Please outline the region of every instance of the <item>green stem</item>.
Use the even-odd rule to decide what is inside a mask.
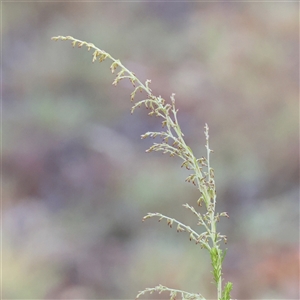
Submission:
[[[148,98],[137,103],[132,107],[132,111],[144,103],[147,108],[151,108],[149,115],[154,115],[164,118],[162,125],[167,127],[166,132],[161,133],[161,137],[164,137],[164,141],[161,145],[156,143],[146,151],[148,152],[161,150],[173,156],[177,156],[184,160],[183,166],[193,170],[194,174],[190,175],[188,181],[196,185],[201,194],[200,203],[204,200],[207,211],[206,215],[201,215],[192,207],[187,204],[184,205],[197,215],[199,220],[199,224],[204,226],[207,231],[200,235],[190,227],[172,218],[170,218],[159,213],[150,213],[142,220],[156,216],[167,220],[168,224],[171,228],[173,223],[178,223],[177,231],[187,231],[190,235],[190,240],[194,240],[202,245],[210,252],[215,280],[217,287],[217,292],[218,300],[222,300],[222,264],[224,256],[219,244],[216,222],[218,221],[219,215],[215,216],[216,202],[216,196],[213,170],[210,166],[210,158],[209,137],[207,124],[205,124],[206,147],[207,151],[207,158],[197,160],[192,151],[187,145],[177,119],[177,110],[175,107],[175,99],[173,93],[171,97],[172,105],[166,104],[164,99],[160,96],[154,96],[149,86],[150,80],[143,83],[137,78],[135,74],[126,68],[119,60],[114,58],[108,53],[98,48],[94,44],[79,40],[69,36],[60,36],[51,38],[54,40],[71,40],[74,48],[77,44],[80,47],[85,46],[89,49],[94,49],[93,58],[93,62],[99,57],[100,62],[107,58],[114,62],[111,66],[112,74],[119,66],[122,70],[118,74],[112,85],[115,85],[122,79],[128,78],[135,88],[131,95],[131,99],[133,102],[135,94],[138,90],[146,92]],[[171,300],[175,299],[176,293],[181,293],[182,299],[205,299],[199,294],[192,294],[176,289],[171,289],[161,285],[154,288],[147,289],[139,293],[138,297],[146,292],[160,291],[171,291]],[[232,283],[227,283],[224,289],[223,298],[229,300]],[[148,132],[141,137],[144,138],[148,136],[155,137],[159,132]],[[173,145],[168,144],[168,137],[174,141]],[[207,167],[207,173],[202,171],[202,166]],[[225,212],[220,216],[228,216]],[[210,244],[206,238],[210,238],[211,242]],[[173,115],[168,114],[170,109]],[[201,240],[204,235],[205,239]]]

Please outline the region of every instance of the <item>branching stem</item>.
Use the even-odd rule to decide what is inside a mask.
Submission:
[[[89,50],[93,49],[93,62],[97,60],[101,62],[108,58],[112,61],[110,68],[113,74],[117,68],[121,68],[112,84],[116,86],[121,79],[129,79],[132,84],[134,89],[130,96],[133,103],[137,91],[144,91],[147,95],[146,99],[137,102],[133,104],[131,111],[133,113],[136,108],[143,105],[150,110],[149,115],[162,118],[162,126],[163,130],[160,132],[148,132],[142,135],[141,138],[154,137],[160,136],[163,140],[159,143],[155,143],[145,152],[160,151],[167,153],[171,156],[176,156],[182,159],[184,168],[193,171],[185,180],[195,185],[200,192],[200,196],[197,203],[200,207],[204,201],[206,213],[202,214],[193,207],[188,204],[182,205],[194,213],[198,220],[197,225],[203,226],[205,231],[199,234],[189,226],[182,223],[173,218],[157,213],[148,213],[142,220],[154,217],[159,217],[159,221],[164,219],[171,228],[173,224],[177,224],[177,232],[188,232],[190,240],[193,240],[204,248],[210,253],[213,275],[217,288],[217,300],[229,300],[232,287],[232,283],[228,282],[222,291],[222,265],[226,252],[221,250],[220,243],[221,240],[227,241],[227,237],[217,232],[216,225],[222,215],[228,217],[227,212],[216,213],[216,190],[214,178],[214,171],[210,165],[210,154],[212,151],[209,146],[209,129],[207,124],[205,124],[206,149],[207,153],[206,158],[202,157],[197,159],[194,155],[192,150],[186,143],[182,131],[178,122],[177,115],[178,110],[175,105],[175,94],[170,95],[171,103],[167,103],[161,96],[155,96],[149,86],[151,80],[146,80],[144,83],[139,80],[134,73],[125,67],[119,60],[114,58],[108,53],[98,48],[94,44],[79,40],[69,36],[59,36],[51,38],[54,40],[70,40],[74,48],[77,44],[78,47],[86,46]],[[170,300],[175,300],[177,294],[180,294],[182,300],[206,300],[202,295],[190,293],[181,290],[168,288],[162,285],[159,285],[153,288],[148,288],[138,293],[137,298],[146,293],[170,291]]]

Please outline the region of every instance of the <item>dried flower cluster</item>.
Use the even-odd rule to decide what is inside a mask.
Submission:
[[[159,213],[148,213],[143,219],[143,221],[149,218],[158,217],[159,221],[166,220],[167,225],[172,228],[173,224],[176,224],[177,232],[187,232],[189,235],[189,239],[209,251],[211,259],[213,277],[217,287],[217,300],[229,300],[232,287],[232,283],[228,282],[222,289],[222,265],[226,252],[221,249],[220,244],[221,241],[227,242],[227,237],[217,232],[216,225],[222,216],[229,217],[226,212],[216,213],[216,189],[214,177],[214,170],[210,165],[210,154],[212,151],[209,146],[209,129],[207,124],[205,124],[205,130],[207,157],[196,158],[191,149],[186,143],[177,119],[177,114],[178,110],[175,105],[175,94],[171,94],[170,103],[160,96],[155,96],[149,86],[152,81],[146,80],[144,84],[137,78],[135,74],[126,68],[119,60],[115,59],[108,53],[96,47],[94,44],[81,41],[70,36],[58,36],[51,39],[56,40],[71,40],[73,47],[79,47],[86,46],[89,51],[94,49],[92,62],[98,61],[101,62],[109,58],[112,62],[110,69],[113,74],[118,68],[119,70],[112,84],[116,86],[122,79],[129,79],[135,89],[131,94],[131,101],[133,105],[131,110],[132,114],[137,107],[145,106],[149,111],[148,115],[161,117],[162,131],[158,132],[147,132],[140,137],[143,139],[149,137],[155,138],[160,136],[161,142],[154,144],[145,152],[158,151],[181,158],[183,162],[181,166],[192,172],[185,180],[196,186],[200,194],[197,205],[201,207],[204,202],[207,213],[202,214],[193,207],[188,204],[183,204],[183,206],[191,211],[196,217],[198,221],[197,225],[205,227],[203,233],[198,233],[190,227],[174,219]],[[159,285],[153,288],[148,288],[138,293],[137,298],[144,294],[156,292],[161,293],[166,291],[170,293],[170,300],[175,300],[178,295],[184,300],[190,299],[201,300],[205,298],[199,294],[193,294]],[[135,102],[135,96],[138,91],[146,93],[146,99]]]

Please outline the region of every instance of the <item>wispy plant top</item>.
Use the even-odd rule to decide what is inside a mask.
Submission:
[[[205,124],[205,132],[206,143],[205,145],[207,153],[206,157],[196,158],[193,153],[192,149],[186,144],[183,133],[178,122],[177,116],[178,110],[175,105],[175,94],[170,95],[170,102],[159,96],[155,96],[150,87],[150,79],[143,82],[139,80],[135,73],[126,68],[118,59],[113,58],[110,54],[90,43],[76,39],[70,36],[59,36],[51,38],[54,40],[68,40],[72,42],[73,47],[87,47],[88,51],[93,50],[92,61],[102,62],[107,59],[112,61],[110,68],[112,74],[116,72],[116,76],[112,84],[116,86],[122,79],[127,79],[133,84],[133,90],[130,96],[133,105],[131,109],[132,114],[137,107],[145,106],[149,110],[148,115],[161,118],[162,131],[147,132],[140,137],[143,139],[149,137],[155,138],[160,137],[160,142],[156,142],[145,152],[160,151],[173,157],[176,156],[183,160],[181,166],[192,172],[186,179],[186,181],[193,184],[199,191],[199,197],[196,204],[201,207],[204,202],[206,213],[201,213],[187,203],[182,205],[191,211],[196,217],[198,221],[197,225],[204,227],[204,231],[200,233],[188,226],[174,219],[159,213],[148,213],[143,220],[153,217],[157,217],[161,220],[165,220],[171,228],[175,223],[178,232],[187,232],[189,235],[189,239],[209,251],[211,259],[213,277],[217,287],[218,300],[229,300],[232,287],[232,283],[228,282],[222,290],[222,265],[226,252],[220,248],[220,241],[227,242],[227,237],[216,231],[216,224],[222,216],[228,217],[227,212],[215,213],[216,203],[216,189],[214,177],[214,170],[210,165],[210,154],[212,151],[209,146],[209,129],[207,124]],[[169,291],[171,300],[175,300],[178,295],[183,299],[205,299],[200,293],[195,294],[159,285],[153,288],[148,288],[138,293],[137,298],[146,293]],[[146,96],[144,100],[139,101],[135,101],[136,92],[145,92]]]

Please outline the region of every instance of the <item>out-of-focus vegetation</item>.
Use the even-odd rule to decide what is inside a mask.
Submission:
[[[184,202],[195,203],[198,191],[183,181],[186,175],[178,160],[144,152],[152,141],[140,140],[140,133],[160,129],[160,123],[141,110],[131,117],[129,99],[130,83],[121,82],[117,88],[112,87],[108,63],[92,64],[89,52],[72,49],[65,44],[55,44],[49,39],[56,35],[71,35],[94,43],[118,58],[143,79],[152,79],[152,90],[166,98],[175,91],[180,121],[188,143],[202,155],[204,147],[203,124],[210,124],[210,143],[214,152],[211,165],[215,168],[219,211],[229,211],[230,220],[220,224],[222,232],[227,234],[229,241],[224,273],[226,279],[234,283],[233,297],[241,299],[299,299],[299,129],[298,88],[299,78],[298,3],[168,3],[67,2],[2,2],[2,116],[2,263],[4,299],[74,299],[133,298],[138,290],[160,283],[171,287],[214,295],[207,254],[188,241],[187,237],[154,222],[143,224],[140,219],[149,211],[160,211],[188,223],[192,216],[180,206]]]

